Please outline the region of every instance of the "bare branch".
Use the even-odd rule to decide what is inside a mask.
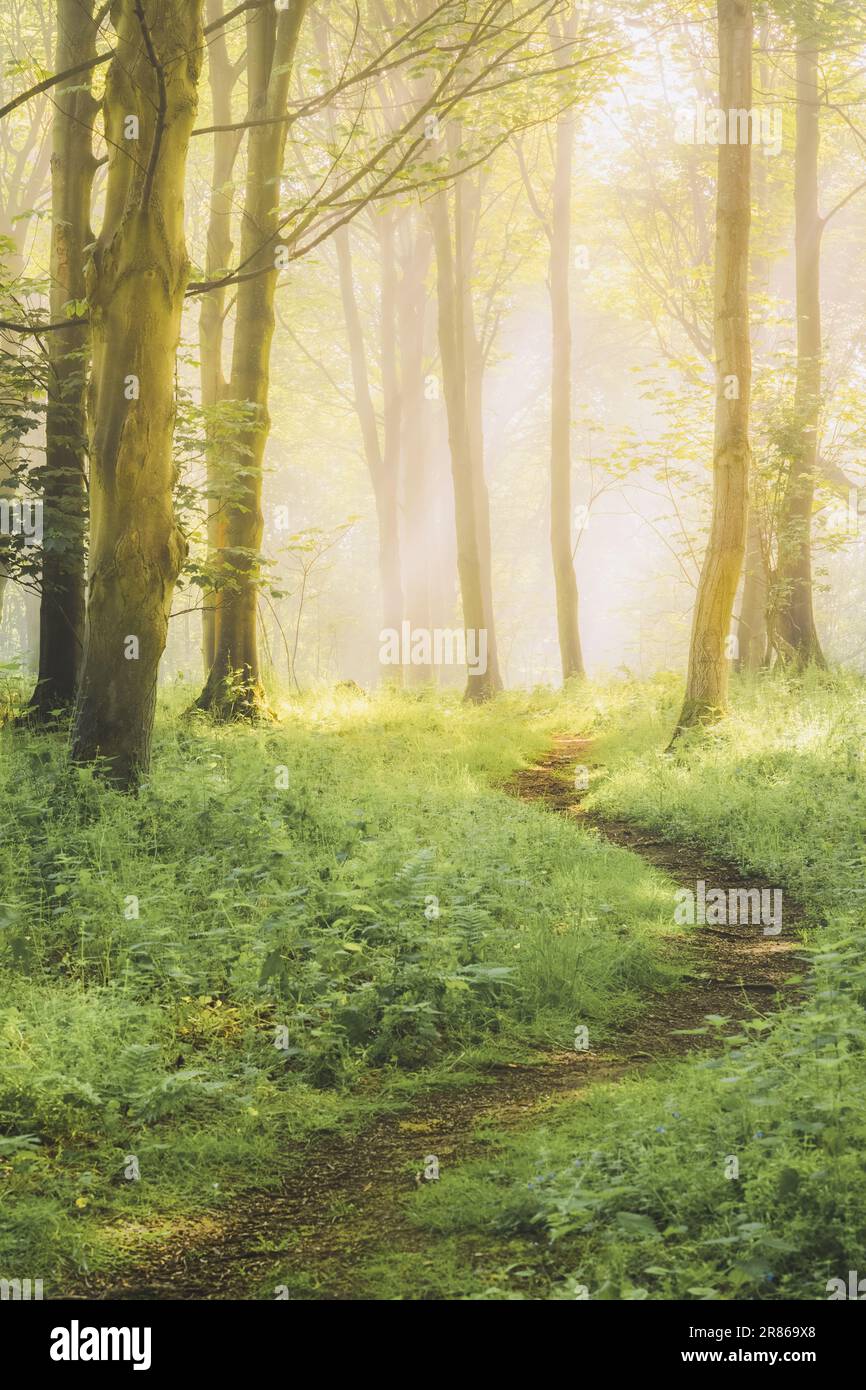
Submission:
[[[113,49],[94,58],[53,75],[20,94],[0,108],[0,120],[4,117],[34,97],[50,89],[69,78],[91,70],[109,61],[116,54]]]
[[[157,56],[146,20],[141,0],[135,0],[134,9],[139,22],[148,59],[155,72],[158,89],[158,100],[156,126],[148,164],[142,196],[142,203],[145,208],[149,206],[152,194],[154,180],[165,126],[167,111],[167,95],[164,69]]]

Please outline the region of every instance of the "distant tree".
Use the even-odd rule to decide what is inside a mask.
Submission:
[[[244,131],[234,126],[232,116],[232,94],[246,64],[245,50],[234,63],[229,54],[225,28],[219,27],[210,34],[207,49],[208,76],[214,125],[212,165],[205,258],[205,278],[215,286],[202,295],[199,316],[199,340],[202,408],[212,412],[226,399],[227,387],[223,368],[224,334],[227,310],[228,288],[219,280],[229,269],[233,253],[232,226],[236,188],[235,169]],[[208,550],[212,557],[222,550],[225,511],[220,501],[224,481],[220,465],[223,458],[223,430],[210,420],[205,426],[206,436],[208,527]],[[204,669],[207,676],[215,659],[216,593],[205,589],[202,614]],[[206,17],[210,28],[224,17],[223,0],[206,0]]]
[[[819,213],[819,162],[820,116],[818,3],[814,0],[800,0],[796,22],[795,254],[797,338],[797,374],[789,444],[790,459],[780,521],[778,561],[774,585],[774,632],[781,661],[800,667],[825,664],[814,620],[812,572],[812,523],[820,443],[822,340],[820,281],[820,251],[823,223]]]
[[[217,561],[223,575],[214,597],[213,662],[198,705],[221,718],[255,717],[265,706],[260,676],[256,617],[263,522],[261,509],[262,467],[269,427],[268,402],[270,355],[275,320],[274,297],[278,275],[279,188],[287,133],[286,111],[293,59],[307,6],[304,0],[299,0],[278,14],[269,8],[251,10],[246,15],[249,121],[246,176],[239,256],[247,272],[238,285],[230,381],[224,387],[223,399],[240,402],[253,411],[252,428],[241,431],[222,469],[232,475],[232,497],[225,501]]]

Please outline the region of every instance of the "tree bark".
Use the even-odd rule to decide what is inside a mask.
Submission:
[[[219,588],[215,607],[214,660],[198,705],[220,718],[257,718],[264,712],[265,704],[261,683],[256,619],[263,520],[261,508],[264,454],[270,426],[268,399],[271,346],[275,324],[274,299],[278,273],[280,177],[282,173],[287,132],[286,121],[276,119],[286,114],[292,64],[308,0],[295,0],[289,9],[275,13],[269,6],[246,13],[248,89],[251,121],[267,121],[250,128],[239,260],[253,277],[238,284],[231,375],[224,397],[248,408],[251,427],[241,430],[228,451],[228,468],[232,476],[230,492],[222,501],[225,530],[219,565],[230,579]]]
[[[46,420],[46,458],[41,474],[44,541],[42,563],[38,676],[26,716],[47,723],[54,711],[73,706],[83,648],[85,611],[85,491],[86,381],[88,362],[88,333],[86,324],[72,324],[67,328],[48,335],[49,381]],[[92,148],[94,120],[99,105],[91,95],[90,73],[58,85],[53,116],[51,170],[52,200],[50,320],[62,320],[68,303],[86,299],[84,248],[94,240],[90,227],[92,185],[96,164]],[[94,20],[94,0],[58,0],[56,70],[62,71],[95,58],[97,32]]]
[[[797,330],[797,368],[792,431],[792,452],[782,509],[779,539],[779,560],[775,578],[776,598],[775,632],[781,661],[801,669],[810,664],[825,665],[814,621],[811,549],[811,529],[818,455],[821,396],[821,362],[820,249],[823,224],[818,209],[819,110],[818,57],[815,10],[811,5],[796,44],[795,243]]]
[[[184,236],[184,178],[202,54],[202,0],[178,5],[167,0],[115,0],[111,13],[118,40],[108,74],[104,107],[109,156],[104,223],[87,272],[93,363],[89,395],[91,480],[90,584],[83,665],[73,731],[73,757],[79,761],[105,760],[101,770],[120,787],[131,787],[148,768],[159,662],[164,648],[174,585],[187,547],[174,515],[172,439],[175,404],[175,363],[184,293],[190,271]]]
[[[677,731],[718,717],[726,708],[728,684],[727,638],[744,554],[747,524],[750,459],[749,426],[751,375],[748,269],[750,222],[751,146],[747,144],[720,144],[718,158],[714,285],[714,335],[717,372],[713,469],[714,473],[713,506],[710,535],[699,581],[692,627],[686,693]],[[720,71],[720,106],[724,112],[752,109],[752,0],[717,0]]]
[[[229,268],[232,252],[231,222],[235,189],[234,172],[242,132],[219,130],[213,136],[213,160],[204,279],[209,282],[216,279]],[[226,382],[223,367],[224,322],[226,307],[226,286],[220,286],[205,293],[202,298],[199,320],[201,403],[206,410],[216,407],[225,398]],[[214,569],[225,542],[221,496],[226,487],[220,445],[220,429],[213,424],[206,424],[206,453],[208,508],[208,563]],[[214,125],[229,125],[232,120],[232,93],[239,74],[229,59],[224,29],[219,29],[208,40],[208,67]],[[213,590],[203,593],[202,626],[202,644],[205,675],[209,673],[215,658],[215,609],[217,601]],[[222,17],[224,0],[207,0],[207,19],[211,23]]]

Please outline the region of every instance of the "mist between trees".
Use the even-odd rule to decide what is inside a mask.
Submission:
[[[857,1296],[866,1225],[862,1170],[866,979],[862,940],[866,629],[863,250],[866,243],[866,19],[854,2],[794,0],[5,0],[0,50],[0,1300],[80,1298],[734,1300]]]
[[[269,718],[281,687],[296,693],[329,683],[463,686],[468,699],[625,668],[641,675],[672,666],[688,673],[680,727],[712,719],[725,708],[729,670],[863,661],[860,413],[863,295],[849,273],[863,233],[860,14],[819,0],[681,5],[531,0],[185,3],[156,0],[14,0],[5,22],[0,144],[3,658],[33,688],[18,711],[36,728],[70,714],[73,757],[130,786],[147,770],[158,683],[184,678],[193,705],[221,720]],[[38,502],[42,544],[12,520]]]

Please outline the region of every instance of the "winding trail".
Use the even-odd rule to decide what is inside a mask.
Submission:
[[[291,1166],[275,1189],[237,1193],[230,1208],[189,1220],[163,1244],[146,1232],[125,1239],[123,1268],[117,1277],[86,1277],[62,1296],[85,1299],[247,1299],[276,1297],[277,1269],[289,1280],[292,1298],[332,1300],[371,1296],[357,1287],[357,1269],[373,1257],[422,1251],[430,1238],[411,1223],[406,1208],[425,1154],[434,1153],[449,1168],[487,1152],[476,1130],[486,1122],[500,1129],[520,1129],[559,1104],[580,1097],[590,1085],[617,1080],[658,1061],[708,1047],[706,1036],[682,1036],[682,1030],[702,1028],[707,1015],[746,1017],[772,1010],[797,967],[795,926],[804,914],[786,897],[785,928],[778,937],[766,937],[754,926],[702,927],[690,942],[672,932],[671,951],[691,959],[682,987],[648,995],[639,1016],[601,1051],[540,1052],[538,1063],[491,1066],[484,1083],[435,1091],[403,1110],[382,1114],[355,1134],[315,1134],[291,1154]],[[727,888],[758,888],[770,886],[690,847],[672,844],[622,821],[603,819],[585,810],[573,785],[573,767],[587,762],[590,740],[561,735],[543,759],[516,774],[503,790],[521,799],[536,801],[647,860],[679,885],[693,888],[698,879]]]

